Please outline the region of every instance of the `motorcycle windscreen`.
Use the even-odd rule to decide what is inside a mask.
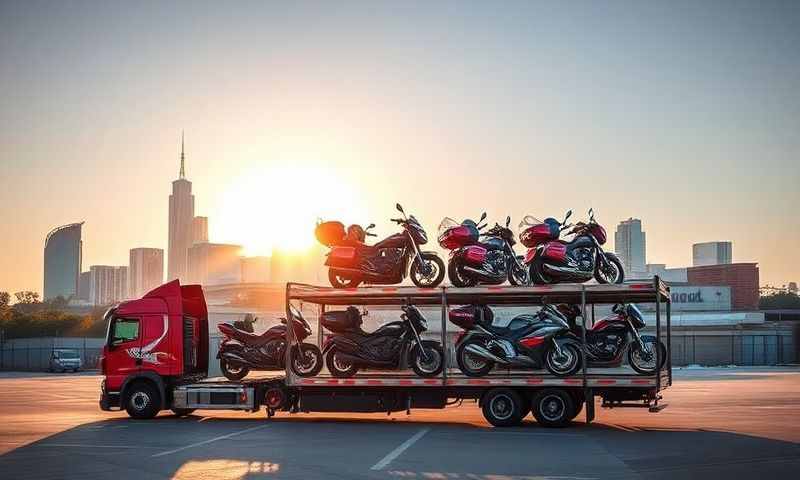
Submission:
[[[326,266],[333,267],[355,267],[356,259],[356,251],[355,247],[334,247],[330,252],[325,263]]]

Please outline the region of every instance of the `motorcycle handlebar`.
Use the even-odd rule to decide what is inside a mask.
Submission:
[[[404,220],[403,219],[393,218],[389,220],[393,222],[399,224],[404,222]]]
[[[376,237],[377,235],[373,233],[366,232],[365,235],[365,236]]]

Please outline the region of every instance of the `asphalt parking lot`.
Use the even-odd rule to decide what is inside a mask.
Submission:
[[[498,430],[487,425],[474,403],[446,410],[421,410],[389,416],[378,414],[281,414],[268,421],[263,413],[213,412],[181,419],[166,413],[150,421],[132,421],[123,413],[101,412],[97,406],[100,378],[91,374],[55,375],[0,373],[0,475],[4,478],[48,479],[77,478],[153,479],[354,478],[501,480],[544,478],[770,478],[795,478],[800,468],[800,369],[779,369],[709,369],[676,371],[675,385],[664,393],[668,408],[655,415],[639,409],[598,410],[597,420],[588,426],[581,419],[565,430],[542,429],[531,419],[522,427]]]

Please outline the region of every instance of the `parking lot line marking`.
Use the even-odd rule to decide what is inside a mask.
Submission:
[[[375,471],[381,470],[385,467],[426,434],[430,431],[430,428],[423,428],[389,453],[378,462],[370,468]]]
[[[201,446],[221,440],[228,439],[242,434],[247,433],[265,428],[270,424],[253,427],[213,438],[181,447],[175,449],[157,453],[150,457],[161,457],[196,447]]]

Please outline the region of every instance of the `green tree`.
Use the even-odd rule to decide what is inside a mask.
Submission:
[[[16,298],[18,303],[24,304],[26,305],[39,303],[39,293],[32,291],[21,291],[14,294]]]
[[[785,292],[782,292],[771,295],[763,296],[760,297],[759,308],[764,310],[783,309],[800,309],[800,296],[793,293]]]

